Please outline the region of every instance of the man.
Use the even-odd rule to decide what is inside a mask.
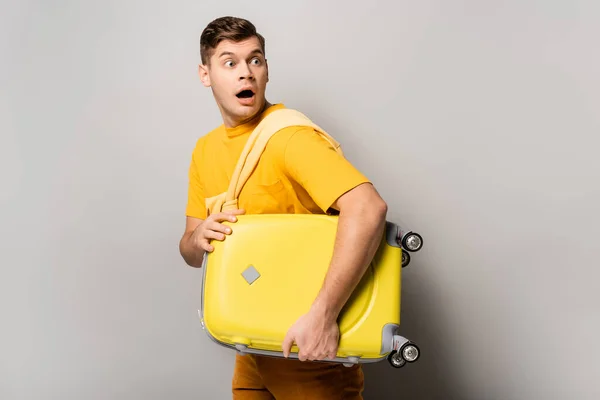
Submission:
[[[363,275],[379,244],[388,208],[368,179],[333,149],[329,143],[307,127],[284,128],[271,138],[256,169],[250,177],[239,196],[239,210],[209,214],[204,200],[226,191],[238,158],[251,132],[266,115],[284,106],[280,104],[272,105],[266,99],[266,86],[269,79],[264,40],[251,22],[240,18],[224,17],[211,22],[201,34],[201,62],[199,72],[201,82],[211,89],[223,119],[222,125],[199,139],[193,152],[189,173],[189,187],[185,231],[180,243],[180,251],[187,265],[200,268],[205,252],[213,251],[211,240],[225,240],[230,231],[222,222],[227,221],[236,222],[236,215],[263,213],[323,213],[334,211],[339,214],[338,230],[332,260],[320,292],[311,307],[289,330],[283,344],[284,358],[245,355],[236,357],[232,385],[233,399],[362,399],[363,373],[360,365],[350,367],[322,361],[335,356],[339,340],[338,315]],[[293,342],[299,347],[299,360],[287,358]]]

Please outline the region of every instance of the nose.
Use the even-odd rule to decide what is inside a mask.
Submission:
[[[248,65],[249,64],[241,63],[239,65],[239,78],[240,80],[247,79],[251,80],[255,78],[252,71]]]

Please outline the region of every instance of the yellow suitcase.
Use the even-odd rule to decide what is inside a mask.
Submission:
[[[337,228],[337,216],[305,214],[276,214],[270,215],[243,215],[232,225],[233,233],[223,241],[213,241],[214,251],[205,257],[203,267],[203,285],[200,316],[203,327],[210,338],[219,344],[235,349],[240,352],[282,357],[282,343],[288,329],[297,319],[309,309],[321,286],[329,265]],[[340,338],[337,356],[333,361],[349,365],[360,362],[376,362],[387,358],[395,368],[417,360],[420,352],[416,344],[399,335],[401,296],[402,249],[399,243],[400,227],[388,222],[378,250],[370,266],[340,315],[339,321]],[[297,348],[294,344],[290,357],[297,358]]]
[[[239,353],[251,353],[283,357],[282,343],[289,327],[309,309],[320,288],[328,268],[333,251],[338,217],[331,215],[304,214],[241,215],[224,242],[212,241],[215,250],[204,257],[200,316],[203,326],[209,337],[219,344],[236,349]],[[396,224],[388,222],[377,252],[370,266],[341,313],[339,318],[340,338],[337,356],[332,362],[341,362],[347,365],[363,362],[375,362],[388,358],[393,367],[400,367],[419,358],[420,350],[416,344],[399,335],[400,315],[401,271],[410,261],[410,256],[403,248],[412,252],[420,250],[422,246],[422,236],[413,232],[405,232]],[[236,166],[227,192],[206,199],[206,206],[210,213],[237,208],[237,199],[244,184],[254,169],[270,137],[285,126],[311,126],[342,155],[340,145],[322,129],[298,111],[280,108],[261,121],[250,136]],[[297,347],[293,345],[290,357],[297,358]]]

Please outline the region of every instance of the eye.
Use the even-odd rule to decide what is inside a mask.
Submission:
[[[234,61],[229,60],[225,62],[225,66],[228,67],[232,67],[234,63],[232,62]]]
[[[262,62],[261,61],[259,58],[255,58],[251,60],[251,64],[252,62],[254,65],[258,65]]]

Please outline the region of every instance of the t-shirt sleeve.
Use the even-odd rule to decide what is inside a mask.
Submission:
[[[342,155],[337,152],[330,143],[311,128],[301,128],[291,135],[286,145],[284,153],[284,164],[287,174],[304,188],[321,209],[326,212],[340,196],[363,183],[370,183],[369,179],[356,168]]]
[[[198,158],[200,156],[198,150],[199,146],[197,146],[193,153],[189,167],[188,174],[188,196],[186,210],[186,216],[202,219],[206,219],[206,212],[204,188],[201,179],[201,172],[199,167]]]

